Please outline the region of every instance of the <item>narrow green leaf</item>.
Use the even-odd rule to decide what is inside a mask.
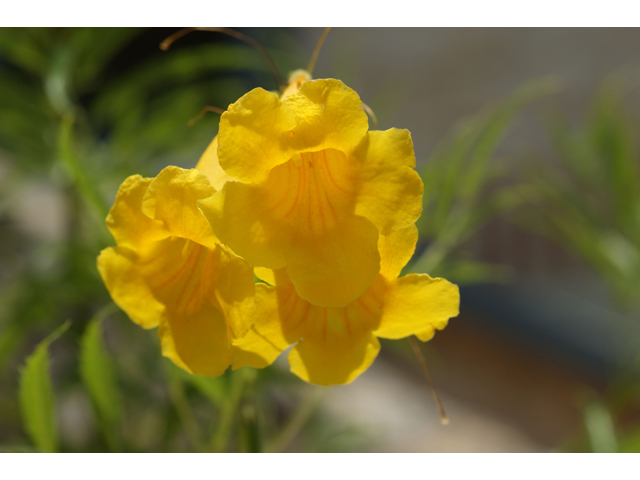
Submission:
[[[81,341],[80,358],[80,371],[83,382],[88,390],[102,427],[102,431],[112,451],[120,450],[117,429],[118,423],[121,418],[121,400],[115,371],[112,360],[107,352],[102,339],[101,326],[103,320],[115,310],[115,304],[110,304],[99,312],[90,322],[86,329]]]
[[[34,352],[27,360],[21,373],[19,393],[19,399],[23,422],[27,432],[38,449],[43,452],[58,452],[58,436],[54,413],[55,408],[53,390],[49,373],[49,367],[48,348],[50,344],[69,328],[71,322],[67,321],[39,344]]]
[[[593,452],[602,453],[613,453],[618,451],[618,445],[614,425],[609,411],[605,405],[601,402],[593,401],[586,406],[584,413],[584,419],[589,439]]]
[[[472,154],[464,179],[463,198],[470,199],[475,198],[482,187],[489,168],[489,162],[500,142],[504,137],[512,123],[515,116],[527,104],[537,98],[557,92],[560,87],[560,80],[553,75],[532,81],[517,89],[499,105],[487,121],[481,136]]]
[[[102,220],[107,217],[108,207],[96,186],[96,182],[88,176],[87,172],[79,158],[75,155],[73,144],[73,133],[74,117],[72,113],[68,113],[63,116],[59,126],[58,139],[58,153],[61,160],[67,169],[76,186],[77,190],[86,204],[90,205],[101,221],[100,226],[102,229]]]

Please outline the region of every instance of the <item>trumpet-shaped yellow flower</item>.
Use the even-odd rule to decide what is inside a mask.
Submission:
[[[113,299],[134,322],[145,328],[159,327],[163,354],[188,371],[203,375],[214,376],[222,374],[232,362],[231,341],[246,334],[251,316],[245,311],[252,308],[255,291],[253,268],[219,243],[208,223],[195,204],[199,199],[210,197],[216,191],[206,175],[196,170],[184,170],[177,167],[167,167],[154,179],[134,175],[123,181],[107,219],[107,225],[118,245],[103,250],[98,258],[98,269]]]
[[[358,95],[336,79],[305,81],[298,91],[283,98],[259,88],[251,91],[230,106],[221,118],[216,152],[210,150],[205,156],[223,188],[214,195],[197,203],[221,241],[253,266],[277,270],[286,268],[286,274],[300,297],[316,306],[343,307],[362,295],[377,277],[380,269],[379,235],[388,235],[415,222],[421,213],[422,182],[415,170],[415,158],[410,134],[407,130],[368,131],[368,121]]]
[[[325,307],[313,305],[299,296],[287,275],[286,269],[272,270],[260,268],[255,270],[258,277],[275,286],[257,285],[255,312],[259,312],[246,336],[233,342],[235,353],[234,369],[244,366],[261,368],[271,364],[280,353],[290,345],[295,343],[288,358],[292,373],[309,382],[322,385],[349,383],[368,368],[377,355],[380,348],[378,338],[400,339],[414,334],[423,341],[431,339],[437,329],[443,329],[451,317],[458,315],[459,295],[457,286],[441,278],[433,278],[423,274],[411,274],[398,278],[401,270],[413,253],[418,235],[414,224],[386,236],[380,236],[378,243],[381,259],[381,268],[373,282],[362,295],[344,307]],[[277,304],[272,301],[273,291],[277,298]]]

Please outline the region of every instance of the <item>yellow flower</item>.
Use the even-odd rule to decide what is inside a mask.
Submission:
[[[415,222],[421,213],[422,181],[414,169],[415,159],[410,133],[406,130],[368,131],[368,121],[358,95],[337,79],[305,81],[298,91],[282,98],[259,88],[251,91],[232,104],[221,117],[217,150],[209,150],[209,157],[225,186],[214,195],[198,202],[213,231],[223,243],[253,266],[278,270],[284,268],[298,295],[314,305],[336,307],[345,306],[362,295],[376,278],[380,269],[379,235],[388,235]]]
[[[98,269],[113,299],[134,322],[145,328],[159,327],[163,354],[180,366],[193,373],[211,376],[221,375],[232,362],[231,340],[247,334],[250,316],[244,310],[252,308],[255,291],[253,269],[219,242],[196,205],[197,200],[213,195],[216,191],[206,175],[195,170],[184,170],[177,167],[167,167],[154,179],[134,175],[123,181],[107,219],[107,225],[118,245],[103,250],[98,258]]]
[[[326,385],[349,383],[369,367],[377,355],[380,348],[378,338],[398,339],[413,335],[424,341],[431,339],[437,329],[443,329],[450,318],[458,315],[459,301],[458,287],[441,278],[432,278],[424,274],[411,274],[398,278],[400,271],[413,254],[418,235],[415,225],[409,225],[388,236],[380,236],[378,246],[381,258],[381,268],[374,281],[361,296],[344,307],[324,307],[312,305],[297,294],[284,269],[274,271],[261,268],[255,270],[258,276],[275,287],[257,284],[255,320],[246,336],[233,342],[235,350],[233,369],[248,366],[262,368],[272,363],[279,354],[290,345],[296,343],[288,357],[291,371],[302,379],[315,384]],[[271,295],[275,292],[278,303],[273,303]]]

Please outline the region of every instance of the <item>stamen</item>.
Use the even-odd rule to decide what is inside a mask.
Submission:
[[[180,30],[167,38],[160,44],[160,48],[166,51],[171,45],[175,41],[193,31],[209,31],[222,33],[244,42],[253,47],[259,52],[260,52],[267,62],[276,83],[278,90],[282,91],[283,87],[280,76],[274,61],[267,51],[262,45],[252,38],[235,30],[224,27],[188,27]]]
[[[324,42],[328,34],[332,27],[326,27],[323,32],[318,42],[317,43],[309,63],[307,68],[307,72],[311,75],[313,72],[314,67]]]
[[[432,395],[437,405],[439,411],[441,423],[446,426],[449,422],[449,420],[444,410],[444,408],[436,390],[429,372],[427,367],[426,362],[418,344],[414,336],[410,336],[409,340],[422,368],[424,374],[426,378],[428,384],[431,390]]]
[[[362,106],[366,113],[370,116],[372,120],[374,125],[374,129],[378,129],[378,123],[377,118],[375,114],[371,108],[366,104],[363,101]]]
[[[212,106],[206,106],[201,109],[201,110],[198,115],[197,115],[188,121],[187,124],[190,128],[191,127],[198,121],[208,112],[212,112],[221,115],[226,111],[218,107]]]

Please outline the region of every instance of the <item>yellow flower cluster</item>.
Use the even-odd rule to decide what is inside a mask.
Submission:
[[[368,131],[368,120],[359,96],[337,79],[311,80],[301,71],[281,96],[256,88],[237,100],[221,117],[219,131],[194,170],[166,167],[156,178],[128,177],[120,188],[106,222],[118,245],[102,251],[97,266],[114,301],[138,324],[146,329],[158,326],[164,355],[191,373],[213,376],[244,366],[260,368],[270,365],[283,350],[294,344],[288,358],[292,373],[309,382],[322,385],[349,383],[369,367],[380,350],[379,338],[397,339],[413,335],[426,342],[459,311],[459,288],[445,280],[418,273],[397,278],[414,251],[418,235],[414,222],[420,217],[423,185],[416,171],[411,134],[406,130]],[[254,285],[254,274],[263,282]]]

